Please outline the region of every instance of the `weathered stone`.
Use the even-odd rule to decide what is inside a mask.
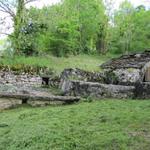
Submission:
[[[135,96],[136,98],[145,99],[149,99],[150,97],[150,83],[148,82],[143,82],[139,83],[136,83],[135,86]]]
[[[102,98],[130,98],[134,97],[134,90],[135,90],[134,86],[123,86],[119,85],[103,84],[90,82],[76,81],[70,81],[70,84],[69,82],[64,85],[62,90],[63,90],[65,94],[70,95],[86,97],[93,96],[91,97]]]
[[[32,100],[28,101],[27,103],[33,107],[40,107],[52,105],[62,105],[66,103],[63,101],[40,101],[36,100],[38,101]]]
[[[56,96],[51,94],[51,93],[44,91],[22,91],[18,92],[18,91],[14,93],[10,92],[5,92],[7,91],[0,93],[0,99],[4,99],[2,98],[9,99],[14,99],[15,101],[14,102],[16,105],[16,100],[19,100],[20,100],[20,103],[18,104],[25,104],[23,103],[34,105],[48,105],[54,103],[59,103],[57,102],[64,103],[69,103],[78,102],[80,99],[80,97],[66,96]],[[9,101],[8,105],[12,105],[14,103],[10,103],[10,101]],[[4,107],[5,105],[8,106],[5,103]],[[3,107],[3,105],[0,106]]]
[[[69,93],[72,88],[72,82],[70,80],[66,79],[62,81],[64,82],[61,83],[61,89],[64,94],[64,95],[68,93]]]
[[[127,69],[117,69],[113,71],[113,72],[117,78],[117,83],[120,84],[125,84],[125,85],[134,83],[139,82],[143,81],[142,80],[141,75],[141,73],[140,69],[129,68]]]
[[[74,69],[70,68],[71,69],[65,69],[61,74],[60,79],[60,83],[59,87],[62,89],[64,89],[65,86],[65,91],[67,91],[67,86],[65,85],[69,84],[69,80],[77,80],[91,82],[97,82],[104,83],[105,81],[105,74],[100,72],[91,72],[79,69],[78,68]]]
[[[6,109],[13,108],[22,104],[22,101],[18,99],[9,98],[11,99],[5,98],[0,98],[0,110]]]
[[[95,82],[103,82],[104,80],[104,74],[100,72],[91,72],[83,70],[76,68],[75,69],[69,68],[70,69],[65,69],[61,74],[60,78],[62,79],[60,80],[69,79],[75,79],[84,81]]]
[[[0,84],[11,84],[15,86],[18,85],[22,85],[26,86],[24,85],[29,86],[31,85],[34,86],[32,85],[37,86],[41,86],[42,80],[40,76],[38,75],[22,74],[24,73],[20,74],[15,74],[14,72],[10,71],[8,72],[0,71]]]
[[[107,73],[114,73],[117,79],[115,84],[128,85],[134,85],[135,83],[144,82],[150,82],[150,51],[145,51],[141,53],[137,53],[126,55],[124,55],[118,58],[113,59],[101,65],[101,68],[103,68],[106,75],[107,75]],[[112,79],[111,81],[109,75],[107,76],[106,77],[106,83],[112,83]]]
[[[114,69],[112,70],[116,69],[129,68],[142,69],[149,61],[150,63],[150,50],[146,50],[146,51],[139,53],[134,53],[126,55],[124,55],[118,58],[115,58],[101,65],[101,68],[106,69]]]

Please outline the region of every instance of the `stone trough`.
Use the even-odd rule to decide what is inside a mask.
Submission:
[[[0,109],[4,109],[14,107],[18,106],[16,105],[28,104],[32,106],[44,106],[52,104],[68,104],[76,102],[77,102],[81,99],[79,97],[67,96],[58,96],[52,95],[48,93],[43,92],[39,93],[39,92],[35,94],[36,93],[27,93],[29,94],[19,93],[3,92],[4,93],[0,93]]]

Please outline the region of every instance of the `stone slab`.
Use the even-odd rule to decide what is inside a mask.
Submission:
[[[62,87],[62,91],[65,93],[63,94],[75,96],[88,97],[104,98],[120,98],[118,99],[125,98],[130,98],[134,97],[135,86],[126,86],[118,85],[106,84],[102,84],[94,82],[90,82],[76,81],[67,81]]]

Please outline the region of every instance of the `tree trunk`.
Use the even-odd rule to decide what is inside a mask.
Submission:
[[[17,55],[21,52],[20,51],[21,46],[20,48],[20,42],[19,35],[20,37],[21,28],[24,22],[24,17],[25,5],[25,1],[23,0],[19,0],[17,1],[16,16],[14,18],[14,35],[13,46],[15,51],[15,55],[16,53]]]

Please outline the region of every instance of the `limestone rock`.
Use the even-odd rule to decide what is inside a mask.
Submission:
[[[116,75],[118,82],[118,84],[127,84],[125,85],[138,82],[142,81],[141,77],[141,73],[140,69],[129,68],[127,69],[117,69],[112,72]]]
[[[135,90],[134,86],[126,86],[118,85],[106,84],[102,84],[94,82],[90,82],[76,81],[70,81],[70,84],[69,82],[65,84],[64,88],[64,93],[68,95],[79,96],[86,97],[93,96],[91,97],[102,98],[130,98],[134,97],[134,90]],[[68,90],[65,91],[65,89],[66,89]]]
[[[8,71],[0,71],[0,84],[11,84],[15,86],[18,85],[31,86],[29,85],[34,86],[32,85],[36,86],[40,86],[42,82],[42,80],[40,76],[38,75],[33,75],[25,73],[17,74],[14,73],[16,72]]]
[[[148,82],[143,82],[135,84],[135,96],[136,98],[145,99],[149,99],[150,97],[150,83]]]
[[[21,100],[19,100],[11,98],[12,99],[4,98],[0,98],[0,110],[6,109],[13,108],[17,106],[22,104]]]
[[[100,72],[91,72],[79,69],[78,68],[74,69],[70,68],[71,69],[65,69],[62,73],[60,77],[60,84],[59,86],[62,90],[63,92],[64,90],[67,91],[67,87],[66,85],[70,83],[69,80],[77,80],[91,82],[97,82],[104,83],[105,81],[105,74]]]

